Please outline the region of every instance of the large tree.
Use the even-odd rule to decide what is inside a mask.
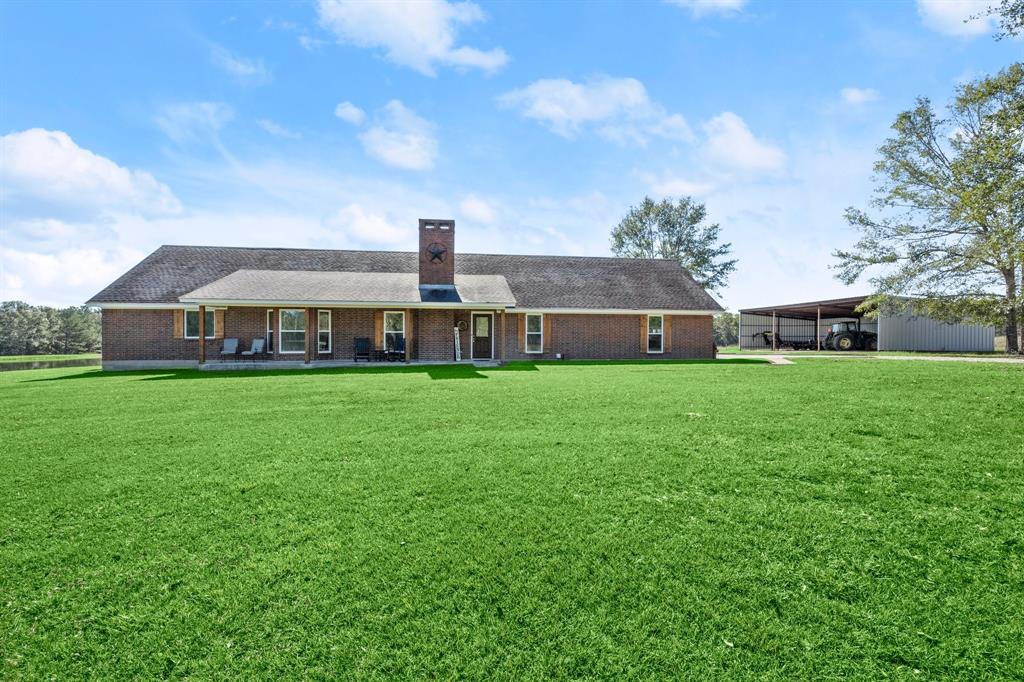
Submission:
[[[1015,64],[1000,73],[959,87],[944,116],[936,112],[927,98],[919,98],[914,108],[899,114],[892,128],[896,133],[879,148],[881,159],[875,163],[876,194],[871,213],[851,207],[846,210],[846,221],[860,232],[860,239],[851,250],[834,252],[840,261],[838,277],[848,284],[857,281],[869,268],[873,275],[870,280],[878,292],[875,301],[892,307],[913,307],[939,319],[975,321],[1002,325],[1006,331],[1008,352],[1019,352],[1018,321],[1022,313],[1022,278],[1024,274],[1024,64]]]
[[[1001,39],[1020,35],[1024,30],[1024,0],[1000,0],[997,4],[991,6],[980,16],[999,16],[999,31],[996,35],[997,39]],[[970,17],[974,19],[978,17]]]
[[[683,197],[674,202],[668,198],[657,202],[646,196],[639,206],[633,206],[611,233],[611,249],[616,255],[633,258],[663,258],[677,261],[688,270],[699,284],[712,291],[717,291],[726,285],[729,276],[736,268],[737,261],[725,258],[731,253],[731,243],[719,244],[720,226],[716,223],[707,223],[706,205],[694,201],[689,197]]]

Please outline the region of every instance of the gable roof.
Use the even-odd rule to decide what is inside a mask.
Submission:
[[[344,304],[411,304],[443,307],[485,305],[515,306],[515,300],[504,278],[499,275],[455,275],[455,286],[420,286],[418,273],[369,273],[365,272],[266,270],[238,270],[233,273],[182,296],[182,302],[214,301],[219,304],[245,303],[339,305]]]
[[[469,254],[458,253],[455,261],[456,275],[500,275],[504,277],[518,307],[530,309],[595,309],[720,311],[721,307],[677,262],[667,260],[594,257]],[[329,272],[418,273],[418,258],[415,252],[187,246],[162,246],[87,302],[91,304],[118,303],[178,303],[181,296],[240,270]]]

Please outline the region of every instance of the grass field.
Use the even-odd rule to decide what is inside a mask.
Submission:
[[[0,375],[0,652],[3,678],[577,678],[1011,678],[1024,670],[1024,367],[994,364],[806,360],[781,368],[759,362],[511,365],[500,369],[449,367],[232,373],[160,372],[118,374],[79,369],[12,372]]]
[[[82,353],[80,354],[69,354],[63,355],[59,354],[43,355],[16,355],[6,356],[0,355],[0,364],[9,363],[15,363],[41,361],[75,360],[94,359],[100,359],[100,353]]]

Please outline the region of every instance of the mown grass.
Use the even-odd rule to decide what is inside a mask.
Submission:
[[[804,361],[781,368],[757,362],[515,365],[499,369],[449,367],[233,373],[160,372],[113,374],[81,369],[11,372],[0,376],[0,662],[3,678],[609,678],[1020,678],[1024,661],[1024,368],[1007,365]]]
[[[0,355],[0,364],[9,363],[16,363],[40,361],[49,361],[91,359],[100,359],[100,353],[82,353],[80,354],[58,354],[36,355]]]
[[[825,357],[838,356],[847,357],[856,356],[871,357],[884,356],[905,357],[909,358],[933,356],[952,357],[964,357],[968,358],[977,357],[989,358],[996,357],[1007,357],[1004,351],[982,352],[928,351],[830,351],[779,349],[774,351],[769,348],[765,349],[741,349],[736,346],[727,346],[718,349],[718,354],[722,356],[739,355],[775,355],[779,354],[812,357]]]

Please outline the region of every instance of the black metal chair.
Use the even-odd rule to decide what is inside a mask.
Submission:
[[[354,350],[353,361],[357,362],[361,359],[369,362],[371,359],[371,342],[369,338],[361,337],[354,339]]]
[[[404,336],[400,336],[395,339],[391,347],[386,348],[385,353],[385,359],[388,361],[404,361],[406,352],[406,344]]]

